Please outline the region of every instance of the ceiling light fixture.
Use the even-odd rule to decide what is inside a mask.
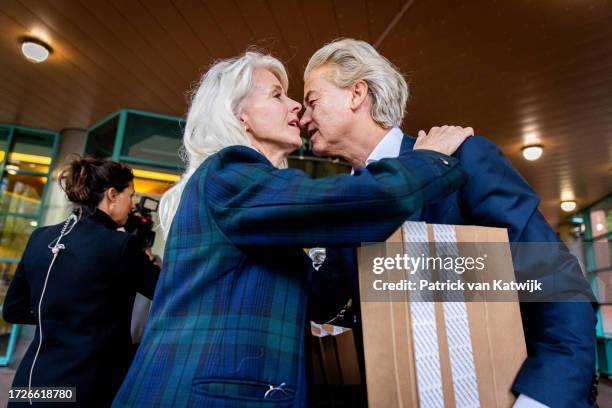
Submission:
[[[49,56],[52,50],[47,44],[37,39],[32,38],[28,37],[23,39],[21,48],[22,52],[26,58],[30,61],[35,63],[39,63],[45,61]]]
[[[19,169],[19,167],[15,165],[11,164],[9,164],[5,166],[5,170],[6,170],[8,174],[12,175],[16,175]]]
[[[562,210],[566,212],[570,212],[575,210],[577,205],[576,201],[570,200],[565,200],[567,201],[562,201],[560,205]]]
[[[526,160],[533,161],[534,161],[540,158],[543,152],[543,147],[540,145],[529,145],[522,148],[522,152],[523,156]]]

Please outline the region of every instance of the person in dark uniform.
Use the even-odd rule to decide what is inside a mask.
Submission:
[[[75,207],[75,211],[65,223],[36,229],[32,234],[7,292],[2,312],[8,323],[37,325],[36,333],[15,375],[12,387],[76,387],[76,403],[69,406],[96,407],[109,407],[130,365],[133,354],[130,333],[130,321],[136,291],[152,299],[160,269],[144,251],[139,240],[133,235],[116,230],[126,222],[132,206],[133,176],[130,168],[117,162],[87,158],[73,161],[60,175],[60,184]]]

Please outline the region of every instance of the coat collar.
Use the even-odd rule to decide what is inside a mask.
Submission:
[[[413,149],[416,139],[408,134],[404,134],[401,145],[400,150],[400,154],[403,154]],[[422,219],[423,207],[420,207],[414,211],[408,219],[410,221],[421,221]]]
[[[408,151],[413,149],[416,139],[408,134],[404,134],[400,149],[400,154],[402,154]]]
[[[115,230],[120,226],[113,221],[111,217],[106,213],[97,208],[96,208],[92,214],[88,218],[93,221],[101,224],[110,229]]]

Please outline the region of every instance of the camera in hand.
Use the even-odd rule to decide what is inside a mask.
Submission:
[[[153,224],[152,213],[157,211],[159,203],[159,201],[150,197],[142,196],[138,204],[136,204],[130,213],[127,221],[124,227],[127,232],[136,235],[142,243],[143,247],[152,247],[155,239],[155,233],[153,230],[154,222]]]

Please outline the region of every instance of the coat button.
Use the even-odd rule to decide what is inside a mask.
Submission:
[[[450,165],[448,161],[449,160],[443,159],[445,158],[440,158],[441,162],[446,166],[449,166]]]

